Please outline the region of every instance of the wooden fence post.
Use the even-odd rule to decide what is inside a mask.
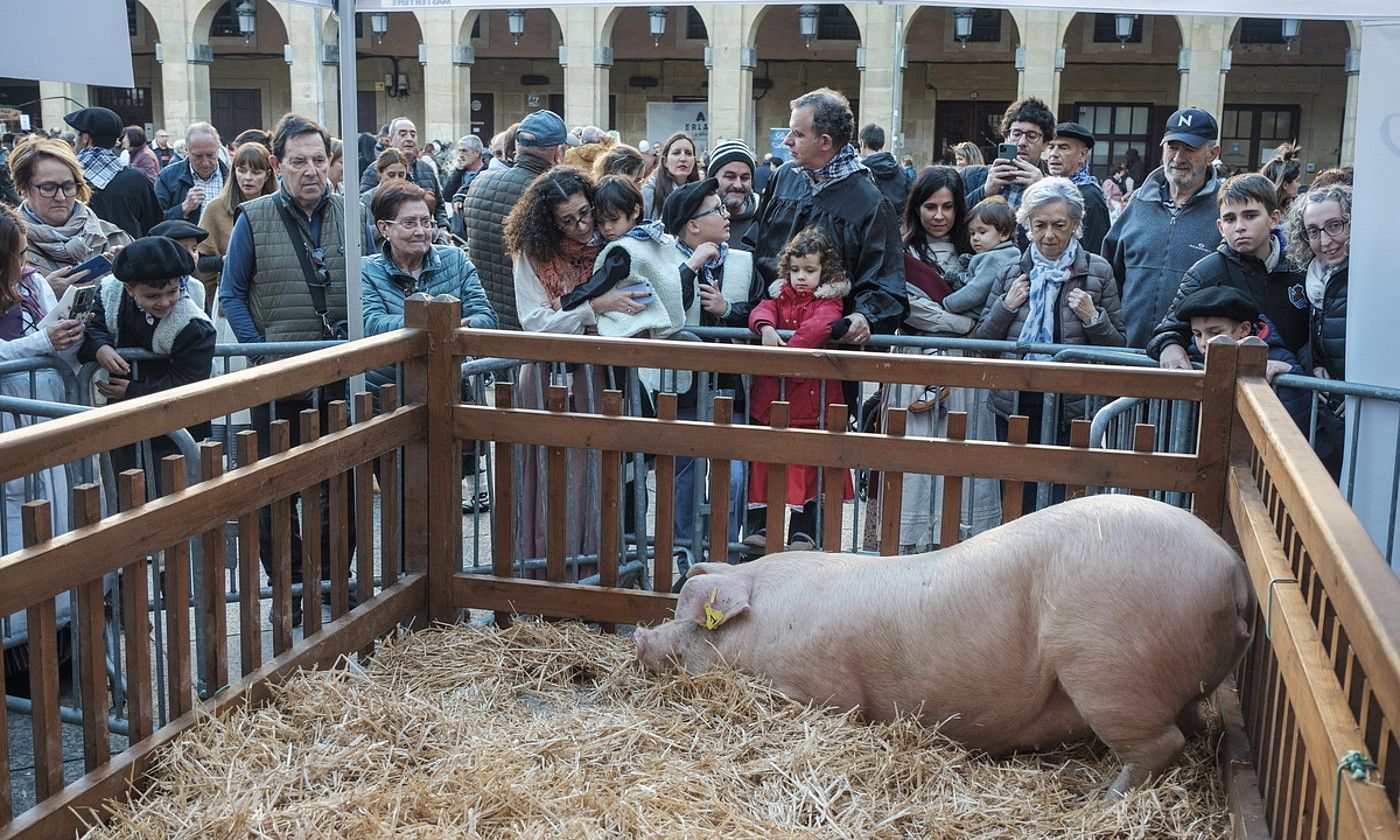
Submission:
[[[1233,340],[1222,338],[1207,345],[1205,376],[1203,385],[1197,443],[1198,473],[1193,507],[1196,515],[1217,531],[1223,527],[1225,517],[1227,476],[1230,457],[1229,441],[1235,417],[1235,394],[1236,378],[1240,373],[1240,349]]]

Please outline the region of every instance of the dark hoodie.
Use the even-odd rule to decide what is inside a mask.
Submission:
[[[912,183],[908,174],[891,153],[879,152],[863,158],[863,162],[870,171],[876,185],[884,197],[890,201],[894,208],[897,216],[902,216],[903,211]]]
[[[729,217],[730,229],[729,243],[731,248],[744,249],[743,241],[745,236],[757,222],[759,199],[757,192],[751,194],[742,211],[738,213],[731,213]]]

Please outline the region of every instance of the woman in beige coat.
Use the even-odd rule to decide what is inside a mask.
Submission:
[[[219,266],[227,249],[238,206],[247,201],[274,192],[277,187],[275,176],[271,169],[269,150],[259,142],[248,142],[239,146],[232,162],[230,177],[226,178],[222,192],[206,206],[200,218],[199,226],[208,232],[209,236],[197,246],[201,269],[194,275],[205,284],[206,292],[205,300],[212,302],[217,299],[221,269],[209,268],[207,257],[217,257]]]

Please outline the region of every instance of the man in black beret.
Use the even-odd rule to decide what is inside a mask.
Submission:
[[[1111,225],[1107,202],[1098,179],[1090,173],[1089,156],[1097,140],[1089,130],[1077,122],[1062,122],[1057,125],[1055,135],[1047,144],[1047,168],[1050,175],[1068,178],[1075,183],[1084,199],[1085,211],[1081,227],[1081,244],[1091,253],[1099,254],[1104,239]]]
[[[207,379],[211,373],[216,330],[192,292],[202,298],[203,284],[189,282],[188,275],[195,269],[192,255],[172,239],[160,236],[143,237],[122,249],[113,261],[112,274],[99,282],[97,296],[78,356],[81,362],[97,361],[109,377],[96,382],[97,394],[109,401],[134,398]],[[146,349],[164,358],[129,363],[116,351],[118,347]],[[135,446],[113,451],[113,465],[118,471],[136,466]],[[164,436],[150,440],[155,459],[178,452],[174,444]],[[208,435],[208,423],[189,429],[197,441]]]
[[[89,107],[67,114],[64,119],[77,133],[75,149],[93,193],[88,205],[98,217],[119,227],[135,239],[146,235],[153,226],[162,220],[163,214],[150,180],[139,170],[123,164],[113,149],[123,129],[120,117],[108,108]]]

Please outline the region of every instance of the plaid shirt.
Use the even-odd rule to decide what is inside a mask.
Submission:
[[[848,144],[840,151],[824,166],[816,170],[803,170],[813,183],[814,193],[819,192],[827,186],[855,173],[866,170],[865,166],[859,158],[853,145]]]
[[[209,179],[202,179],[191,165],[190,172],[194,186],[203,187],[205,197],[201,205],[201,210],[215,199],[222,191],[224,184],[224,176],[220,166],[216,164],[214,171]]]
[[[93,147],[88,147],[79,152],[77,156],[84,169],[85,178],[98,190],[105,189],[110,182],[125,166],[111,150]]]

